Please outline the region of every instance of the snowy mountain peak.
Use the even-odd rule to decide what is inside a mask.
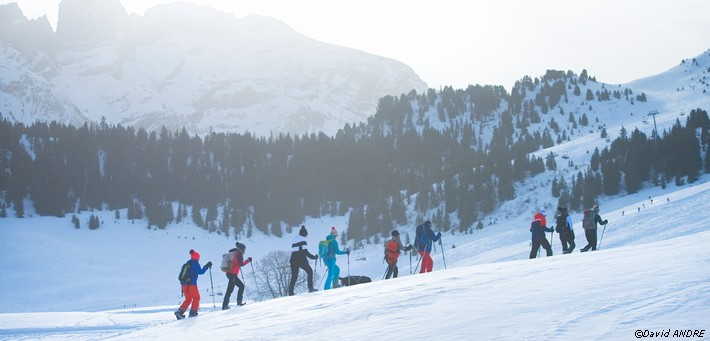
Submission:
[[[16,3],[8,3],[10,4],[0,5],[0,42],[5,43],[29,57],[33,56],[39,48],[45,44],[51,37],[53,33],[52,29],[46,16],[31,20],[26,18]]]
[[[80,43],[92,42],[98,40],[117,38],[120,32],[124,30],[128,24],[129,17],[119,0],[104,0],[100,1],[90,0],[63,0],[59,5],[57,28],[57,34],[61,37],[71,42]]]
[[[282,22],[259,16],[241,18],[206,7],[186,4],[161,5],[147,11],[145,16],[128,15],[118,1],[64,0],[60,6],[57,34],[48,29],[45,41],[24,49],[23,43],[36,41],[33,36],[14,29],[5,37],[0,36],[0,43],[21,51],[33,77],[44,77],[50,93],[70,99],[71,104],[62,113],[73,113],[75,108],[95,123],[105,117],[108,123],[139,126],[152,130],[165,126],[172,131],[186,127],[191,133],[207,133],[211,131],[249,132],[264,136],[281,133],[325,132],[332,135],[347,123],[361,122],[374,113],[377,101],[384,95],[426,90],[426,84],[407,66],[399,62],[352,49],[321,43],[300,34]],[[5,103],[0,113],[13,112],[12,118],[21,118],[27,123],[40,119],[51,119],[53,112],[28,114],[24,108],[35,107],[36,98],[13,91],[19,87],[9,87],[0,92],[0,100]],[[15,7],[6,9],[7,15],[22,21]]]

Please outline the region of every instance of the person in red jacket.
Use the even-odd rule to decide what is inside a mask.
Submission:
[[[232,267],[226,274],[229,281],[223,302],[222,310],[230,309],[229,308],[230,297],[234,289],[235,285],[239,288],[237,295],[237,305],[241,306],[245,304],[243,301],[244,283],[237,277],[242,266],[249,264],[253,260],[250,256],[245,262],[244,257],[246,246],[238,241],[234,248],[228,252],[234,252],[234,259],[232,263]]]
[[[541,222],[542,227],[547,227],[546,224],[546,210],[545,208],[541,208],[534,216],[534,219],[532,220],[540,220]]]
[[[385,279],[389,279],[390,277],[397,278],[398,274],[397,260],[402,251],[409,251],[414,248],[411,244],[405,247],[402,244],[400,240],[400,234],[397,230],[393,230],[391,234],[393,238],[385,243],[385,259],[388,265]]]

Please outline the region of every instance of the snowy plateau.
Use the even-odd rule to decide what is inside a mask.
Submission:
[[[156,6],[141,16],[127,13],[118,0],[64,0],[60,3],[57,30],[53,31],[46,17],[28,20],[15,3],[0,6],[0,113],[11,120],[29,124],[37,120],[79,124],[104,120],[108,123],[139,126],[152,130],[166,126],[171,132],[186,127],[189,133],[205,134],[211,132],[249,132],[260,136],[322,132],[333,134],[347,123],[361,123],[374,112],[378,99],[383,96],[424,90],[428,87],[409,67],[398,61],[369,54],[353,49],[321,43],[300,34],[285,24],[270,18],[252,15],[241,18],[203,6],[178,3]]]
[[[486,227],[471,234],[446,233],[434,252],[434,272],[410,275],[417,260],[404,253],[399,262],[400,278],[383,281],[382,245],[371,244],[337,260],[343,274],[371,276],[373,283],[262,301],[251,300],[254,278],[249,266],[244,271],[248,304],[222,312],[218,308],[227,280],[215,266],[212,291],[208,274],[201,276],[198,283],[202,297],[199,317],[176,321],[172,313],[182,300],[175,276],[191,247],[202,254],[201,262],[216,261],[233,245],[234,239],[209,233],[185,221],[161,231],[147,230],[143,221],[114,220],[114,212],[96,212],[104,223],[99,230],[74,229],[67,218],[41,217],[11,218],[0,219],[0,246],[6,270],[0,282],[0,340],[38,340],[113,339],[121,340],[182,339],[207,340],[360,340],[370,338],[456,340],[634,340],[638,336],[692,331],[697,339],[705,338],[710,327],[710,206],[710,175],[704,174],[694,184],[668,185],[665,189],[650,185],[635,194],[599,198],[602,217],[610,222],[600,230],[600,251],[562,255],[558,235],[553,235],[553,256],[527,260],[530,246],[529,222],[540,206],[553,212],[557,200],[550,195],[549,184],[555,176],[576,174],[576,169],[561,166],[556,173],[546,172],[516,185],[516,198],[501,205],[493,214],[484,218]],[[663,73],[623,85],[648,96],[648,101],[632,105],[623,100],[594,103],[596,114],[611,136],[617,136],[622,126],[629,130],[637,128],[650,135],[654,125],[646,113],[657,109],[656,123],[660,132],[685,117],[692,108],[710,108],[710,97],[706,92],[710,50]],[[564,154],[578,166],[588,165],[590,149],[610,144],[595,131],[581,131],[562,144],[535,152],[543,156],[551,152]],[[258,259],[273,250],[289,250],[293,233],[277,239],[256,233],[251,239],[241,239],[248,246],[247,255]],[[347,215],[304,220],[310,232],[308,240],[312,253],[332,225],[346,231]],[[578,248],[585,245],[580,212],[572,213]],[[565,111],[585,111],[588,105],[571,95]],[[615,86],[594,82],[587,86],[596,90]],[[414,226],[400,226],[399,231],[413,235]],[[316,268],[316,282],[326,270],[321,265]],[[79,215],[84,222],[90,213]]]

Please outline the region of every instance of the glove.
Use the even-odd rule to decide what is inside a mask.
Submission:
[[[437,235],[437,239],[440,239],[442,235],[441,232],[438,232]]]
[[[248,261],[251,262],[252,261],[252,257],[248,257]]]
[[[608,220],[605,220],[601,223],[604,225],[606,225],[608,222]]]
[[[349,255],[350,254],[350,250],[346,250],[346,254]]]
[[[315,260],[316,260],[320,257],[319,256],[317,253],[315,256]]]
[[[205,266],[208,268],[211,268],[212,267],[212,263],[210,260],[208,263],[207,262]]]

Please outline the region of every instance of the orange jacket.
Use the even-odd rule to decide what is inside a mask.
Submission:
[[[533,221],[538,219],[541,221],[541,225],[542,227],[546,227],[546,217],[540,213],[539,212],[535,214],[534,217]]]

